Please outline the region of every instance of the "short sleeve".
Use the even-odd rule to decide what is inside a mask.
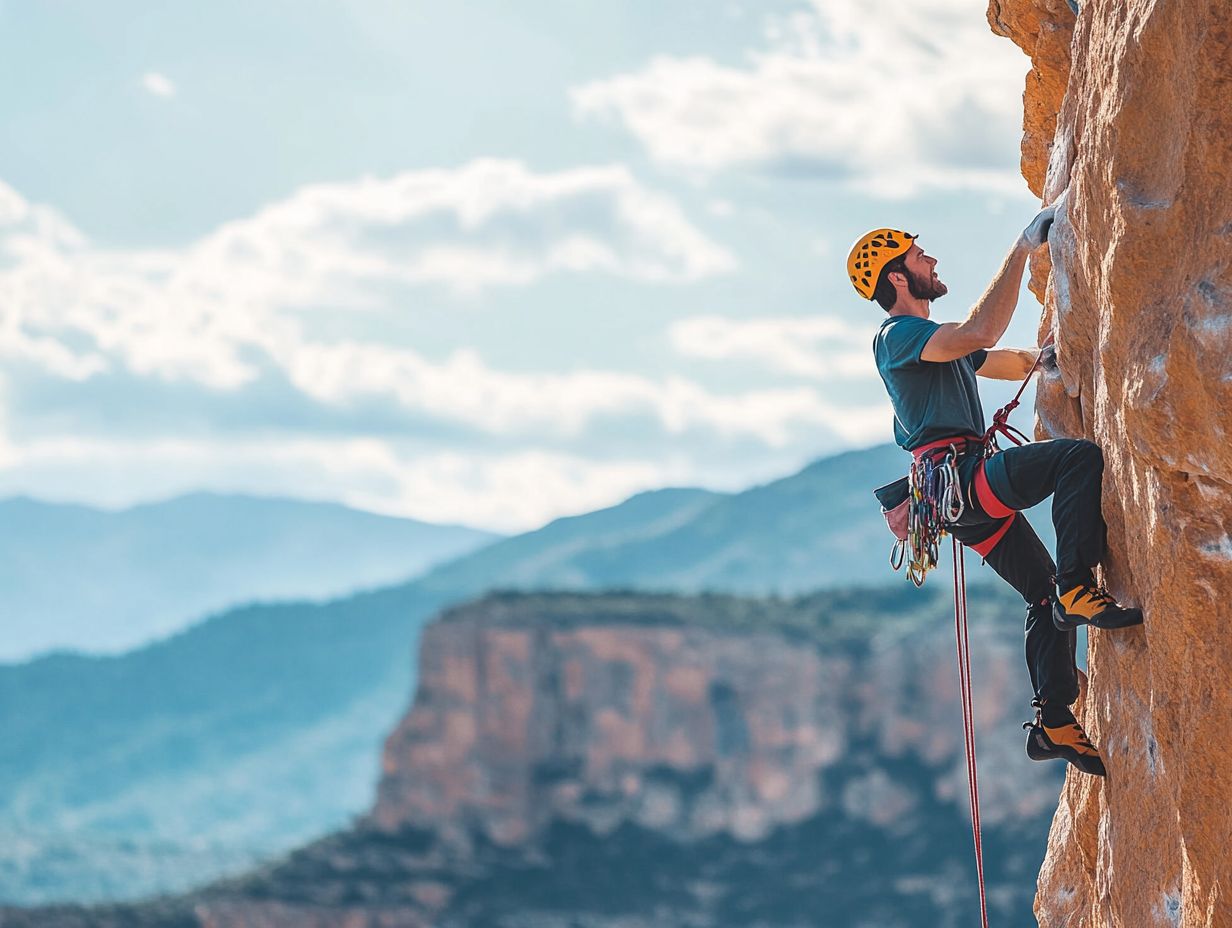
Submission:
[[[989,352],[985,349],[978,349],[967,356],[971,361],[974,370],[979,371],[986,359]]]
[[[921,354],[928,341],[940,326],[930,320],[913,316],[903,316],[894,320],[881,331],[878,348],[879,362],[884,369],[893,370],[919,363]]]

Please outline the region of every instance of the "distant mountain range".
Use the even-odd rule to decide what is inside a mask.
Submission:
[[[637,496],[616,508],[554,522],[540,531],[509,538],[435,569],[422,579],[422,588],[443,591],[498,587],[514,588],[597,589],[628,588],[686,592],[707,590],[756,594],[793,594],[839,584],[884,582],[894,578],[885,561],[891,541],[871,489],[904,473],[909,458],[895,446],[886,445],[823,459],[788,477],[729,496],[692,490],[667,490]]]
[[[904,583],[885,563],[890,540],[870,489],[901,474],[907,461],[901,450],[884,446],[821,460],[795,475],[731,496],[681,488],[642,493],[613,508],[554,522],[537,531],[502,540],[435,568],[416,581],[327,603],[251,606],[227,612],[139,651],[113,658],[57,655],[0,671],[0,900],[37,902],[66,897],[117,898],[196,883],[343,825],[369,803],[378,775],[379,746],[405,708],[412,686],[415,643],[422,624],[442,607],[500,588],[597,590],[611,588],[782,594],[864,583]],[[94,849],[88,857],[45,859],[50,842],[67,834],[86,835]],[[146,847],[164,863],[181,851],[185,867],[140,868],[131,859]],[[1004,597],[1007,622],[1021,623],[1012,595]],[[110,840],[124,852],[109,859],[96,850]],[[973,570],[973,582],[992,579],[990,572]]]
[[[338,504],[200,493],[114,512],[19,498],[0,501],[0,615],[4,616],[0,661],[11,662],[59,648],[98,653],[122,652],[173,632],[211,613],[253,601],[325,599],[410,579],[430,567],[486,544],[500,536],[470,528],[437,525],[357,511]]]

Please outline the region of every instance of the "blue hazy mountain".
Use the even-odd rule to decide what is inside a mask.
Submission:
[[[0,890],[0,900],[36,902],[67,898],[119,898],[200,882],[339,827],[366,807],[377,779],[380,744],[404,710],[414,686],[413,664],[419,628],[441,608],[501,588],[601,589],[621,586],[685,591],[707,589],[757,594],[846,586],[862,581],[905,584],[884,562],[890,539],[870,489],[903,473],[906,457],[898,449],[881,447],[825,459],[781,480],[731,495],[679,488],[643,493],[609,509],[554,521],[540,530],[500,541],[436,568],[410,583],[319,604],[255,605],[225,612],[156,644],[116,657],[53,655],[19,666],[0,667]],[[76,835],[91,851],[76,856],[65,849],[65,835]],[[1006,620],[1021,627],[1019,608],[1005,596]],[[973,572],[972,582],[992,579],[986,569]]]
[[[31,903],[66,898],[114,898],[186,885],[245,865],[342,825],[369,804],[377,778],[381,743],[404,710],[412,690],[415,643],[420,626],[446,603],[468,598],[487,586],[478,575],[447,590],[412,582],[322,603],[260,604],[229,610],[138,650],[117,656],[51,654],[23,664],[0,667],[0,856],[0,901]],[[721,496],[703,491],[670,489],[639,494],[622,504],[581,517],[560,519],[494,553],[493,563],[544,563],[602,541],[622,541],[669,529]]]
[[[444,593],[484,589],[630,589],[687,592],[715,591],[759,595],[792,595],[838,585],[870,585],[900,580],[887,565],[892,540],[871,490],[904,474],[911,459],[895,445],[883,445],[820,459],[795,474],[734,494],[708,494],[694,490],[667,490],[635,496],[621,506],[555,522],[538,531],[503,540],[431,570],[419,581],[422,588]],[[1054,537],[1047,513],[1032,512],[1032,520],[1051,549]]]
[[[251,601],[322,599],[405,580],[436,564],[475,549],[499,537],[488,532],[377,515],[330,503],[201,493],[115,512],[18,498],[0,501],[0,615],[4,615],[4,634],[0,638],[0,661],[14,661],[59,647],[98,653],[127,650],[178,630],[209,613]]]

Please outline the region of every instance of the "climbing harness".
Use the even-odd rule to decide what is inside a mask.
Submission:
[[[961,518],[965,509],[957,467],[959,456],[972,452],[984,459],[1001,450],[996,439],[999,433],[1017,446],[1031,441],[1027,435],[1008,423],[1008,417],[1020,404],[1021,398],[1034,373],[1039,369],[1044,354],[1041,350],[1011,401],[995,412],[992,423],[981,437],[944,439],[913,450],[914,459],[907,477],[875,490],[889,527],[897,539],[891,549],[889,561],[895,572],[905,567],[905,577],[918,587],[922,586],[927,574],[937,566],[941,541],[949,525]],[[992,495],[981,465],[975,472],[975,492],[987,514],[996,518],[1012,518],[1015,514]],[[1007,521],[991,538],[973,547],[982,555],[986,555],[1010,527]]]

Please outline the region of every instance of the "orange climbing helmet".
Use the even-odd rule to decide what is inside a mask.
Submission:
[[[850,251],[847,261],[847,267],[851,283],[862,297],[871,301],[881,271],[885,264],[894,258],[907,252],[918,236],[896,230],[882,228],[868,232],[857,240]]]

